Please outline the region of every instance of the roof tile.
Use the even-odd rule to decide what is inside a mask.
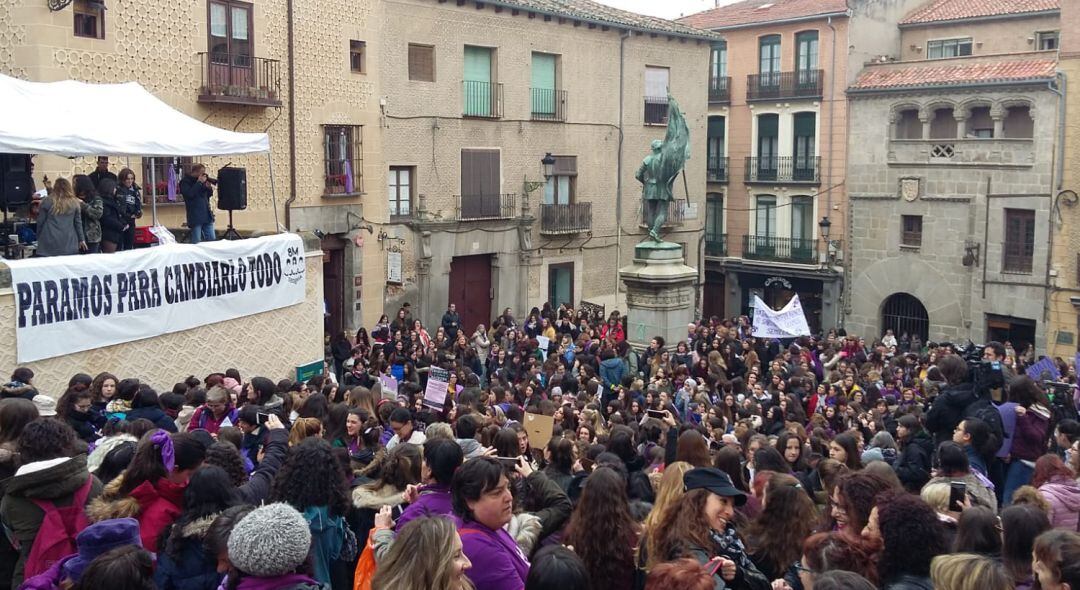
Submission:
[[[744,0],[744,1],[704,11],[678,19],[677,21],[697,28],[715,30],[820,15],[833,14],[846,12],[847,8],[845,0]]]
[[[906,25],[1004,15],[1020,14],[1056,10],[1060,10],[1060,0],[934,0],[910,13],[898,23],[902,25]]]
[[[618,9],[590,0],[492,0],[491,4],[496,4],[528,10],[597,22],[644,31],[673,34],[704,39],[717,39],[717,36],[705,30],[674,21]]]
[[[854,90],[893,89],[926,86],[947,86],[959,84],[1039,80],[1053,78],[1055,74],[1056,60],[1013,60],[975,63],[956,65],[928,66],[915,66],[903,68],[885,67],[871,67],[864,70],[850,89]]]

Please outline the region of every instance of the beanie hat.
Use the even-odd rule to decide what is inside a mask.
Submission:
[[[864,464],[876,461],[884,461],[884,454],[880,448],[872,447],[872,448],[865,449],[861,455],[861,460]]]
[[[33,397],[32,402],[37,408],[39,415],[43,417],[51,417],[57,415],[57,405],[56,400],[49,396],[41,394],[38,394]]]
[[[104,553],[115,548],[130,545],[142,547],[139,522],[133,518],[120,518],[100,521],[91,525],[79,532],[76,538],[76,542],[78,553],[72,558],[64,562],[62,568],[64,576],[73,580],[78,581],[86,568],[95,558]]]
[[[253,576],[262,577],[278,576],[292,573],[307,559],[311,544],[311,535],[307,521],[296,509],[286,503],[274,503],[257,508],[244,517],[234,526],[227,543],[230,562],[240,571]]]

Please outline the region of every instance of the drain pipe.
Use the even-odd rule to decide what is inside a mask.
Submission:
[[[288,68],[288,85],[289,103],[288,107],[289,147],[289,162],[290,194],[284,205],[284,218],[286,231],[291,231],[291,206],[297,196],[296,148],[295,71],[294,25],[294,0],[286,0],[287,12],[287,46]]]
[[[832,81],[829,92],[828,114],[829,120],[829,146],[830,152],[834,151],[834,146],[833,142],[835,141],[834,126],[835,81]],[[831,31],[831,39],[830,74],[836,73],[836,30],[832,23],[832,15],[827,18],[827,25]],[[828,160],[828,165],[827,172],[828,180],[826,186],[831,186],[835,184],[833,176],[833,158],[830,153]],[[832,204],[832,191],[827,192],[827,200],[825,216],[831,214]],[[828,254],[828,244],[826,244],[826,257]]]
[[[1051,267],[1053,259],[1054,241],[1053,236],[1054,230],[1055,214],[1059,205],[1056,193],[1060,193],[1063,187],[1064,165],[1064,141],[1065,137],[1067,76],[1063,71],[1057,70],[1055,80],[1048,82],[1048,89],[1058,95],[1058,122],[1055,167],[1052,174],[1051,210],[1048,226],[1048,245],[1045,280],[1044,323],[1048,322],[1051,302]],[[1054,81],[1060,81],[1056,89]],[[1049,335],[1048,336],[1047,348],[1049,349]]]
[[[617,156],[616,201],[616,253],[614,302],[612,306],[617,306],[619,287],[619,270],[621,266],[622,220],[623,159],[624,126],[624,100],[625,40],[634,34],[630,29],[620,34],[619,55],[619,110]]]

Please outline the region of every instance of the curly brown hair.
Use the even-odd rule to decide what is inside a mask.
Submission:
[[[847,514],[847,525],[845,530],[857,536],[867,524],[870,513],[874,506],[876,495],[892,488],[891,484],[880,476],[865,472],[848,472],[841,475],[837,478],[835,495],[841,498],[842,502],[839,508]],[[824,530],[831,530],[836,524],[829,509],[827,513],[827,521]]]
[[[310,437],[291,448],[288,457],[276,476],[271,493],[271,501],[288,503],[301,512],[312,506],[327,506],[333,516],[344,516],[349,509],[349,492],[344,472],[340,464],[333,456],[331,445],[320,438]]]
[[[861,575],[876,586],[878,581],[874,548],[857,536],[852,536],[834,532],[813,534],[803,544],[803,561],[813,574],[819,574],[835,570],[849,571]]]
[[[655,535],[656,559],[664,561],[686,556],[691,547],[707,548],[712,544],[709,525],[704,517],[706,504],[710,491],[703,489],[695,489],[685,493],[681,501],[669,507],[664,517],[650,534]]]
[[[626,587],[633,580],[627,575],[634,570],[634,552],[640,527],[630,514],[625,478],[609,467],[597,467],[587,479],[580,499],[569,520],[564,540],[584,562],[592,580],[594,590],[614,590]]]
[[[813,502],[796,478],[788,474],[772,473],[765,486],[765,502],[761,512],[751,523],[746,533],[749,551],[759,556],[759,565],[782,574],[787,567],[799,559],[803,542],[813,531],[816,518],[816,510]]]

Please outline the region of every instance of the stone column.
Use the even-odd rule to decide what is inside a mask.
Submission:
[[[672,344],[686,337],[686,325],[694,320],[694,284],[698,275],[697,269],[686,265],[681,245],[673,243],[644,241],[635,247],[635,256],[632,264],[619,270],[619,274],[627,289],[628,325],[627,340],[638,350],[645,348],[653,337],[660,336]]]
[[[1003,137],[1003,123],[1005,115],[1004,109],[1001,108],[996,105],[990,109],[990,116],[993,122],[993,138],[999,138]]]
[[[957,124],[956,139],[962,139],[966,137],[966,122],[968,119],[968,114],[965,112],[954,112],[954,118]]]
[[[922,124],[922,139],[927,141],[930,137],[930,128],[931,114],[924,109],[919,111],[919,119]]]

